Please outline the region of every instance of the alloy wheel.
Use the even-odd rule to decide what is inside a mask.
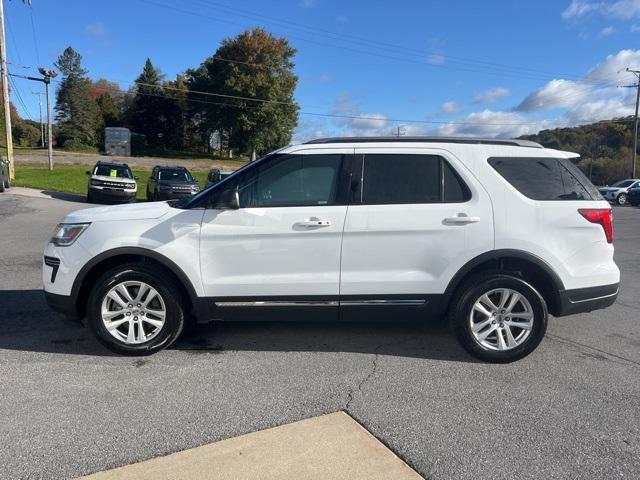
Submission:
[[[103,299],[101,307],[101,317],[104,327],[116,339],[126,344],[139,344],[149,341],[158,335],[165,323],[166,315],[166,305],[161,295],[152,287],[143,281],[126,281],[117,284],[108,291]]]
[[[534,317],[533,309],[530,303],[524,295],[515,290],[507,288],[500,288],[488,291],[479,297],[474,304],[469,316],[469,326],[474,340],[482,347],[488,350],[504,351],[513,349],[523,344],[532,332]]]

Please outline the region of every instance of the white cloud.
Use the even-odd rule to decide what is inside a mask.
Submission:
[[[453,121],[441,126],[437,130],[439,135],[450,136],[472,136],[489,137],[512,138],[531,133],[534,133],[544,128],[549,128],[552,122],[544,121],[533,121],[516,112],[493,111],[488,109],[478,112],[473,112],[463,119],[459,121]]]
[[[300,4],[302,7],[307,8],[312,8],[316,6],[318,2],[316,1],[318,0],[302,0]]]
[[[106,36],[107,32],[106,28],[102,23],[98,22],[96,23],[92,23],[85,26],[85,33],[92,36],[99,37]]]
[[[640,25],[636,24],[630,26],[630,32],[635,33],[640,32]]]
[[[609,36],[615,33],[616,33],[616,29],[612,26],[609,26],[602,28],[598,34],[598,37],[601,38]]]
[[[376,112],[362,112],[356,104],[351,98],[348,93],[344,93],[337,97],[331,113],[335,115],[342,115],[342,118],[336,118],[334,123],[341,131],[343,136],[356,136],[379,135],[381,130],[388,128],[389,123],[386,115]]]
[[[440,109],[443,113],[450,114],[456,113],[460,111],[460,107],[461,108],[459,103],[455,101],[448,101],[441,104]]]
[[[501,87],[498,87],[483,91],[475,94],[474,98],[473,103],[480,104],[494,103],[498,100],[503,98],[509,96],[511,92],[508,88]]]
[[[319,121],[315,118],[306,117],[302,117],[294,133],[292,140],[293,144],[303,143],[307,141],[319,138],[329,137],[331,135],[327,133],[326,127],[326,123]]]
[[[338,14],[336,17],[336,22],[341,23],[346,23],[348,22],[348,18],[346,15],[342,14]]]
[[[386,112],[362,110],[349,94],[345,93],[337,97],[330,113],[341,117],[307,120],[300,124],[294,138],[298,141],[324,136],[370,136],[389,135],[401,123],[405,135],[481,136],[506,138],[535,133],[542,129],[564,127],[631,115],[634,107],[635,93],[634,89],[619,89],[616,85],[622,82],[633,82],[634,78],[624,71],[625,66],[640,66],[640,50],[623,50],[611,55],[588,71],[581,79],[554,79],[529,94],[512,110],[499,110],[485,109],[470,113],[463,118],[443,123],[437,120],[438,115],[427,116],[422,111],[410,116],[415,119],[424,118],[431,120],[419,123],[399,122]],[[456,113],[460,106],[456,101],[447,101],[440,106],[440,113]],[[497,91],[504,87],[499,87],[476,95]],[[493,100],[497,95],[490,95],[482,100]],[[500,91],[497,97],[504,95],[505,91]]]
[[[562,17],[568,20],[573,19],[578,19],[593,14],[600,15],[606,17],[627,20],[634,18],[640,18],[640,0],[593,1],[577,0],[572,0],[571,4],[562,12]]]
[[[570,80],[559,79],[550,81],[542,88],[529,94],[516,108],[517,111],[528,112],[551,110],[561,108],[568,108],[588,98],[590,89],[586,86]]]
[[[445,61],[445,56],[441,54],[437,54],[435,53],[427,56],[426,60],[428,64],[435,65],[442,65]]]
[[[630,65],[640,65],[640,50],[622,50],[617,53],[607,56],[604,62],[600,63],[590,70],[580,80],[572,80],[558,79],[550,81],[541,88],[531,93],[514,109],[520,112],[536,112],[548,110],[565,109],[567,121],[583,122],[609,118],[630,114],[629,108],[624,106],[628,103],[629,92],[622,89],[617,88],[617,83],[621,81],[634,80],[623,70]]]
[[[334,79],[333,78],[330,74],[325,73],[321,75],[320,74],[319,81],[323,83],[329,83],[333,82]]]

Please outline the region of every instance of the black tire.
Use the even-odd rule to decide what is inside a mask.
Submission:
[[[5,191],[5,185],[4,176],[2,171],[2,167],[0,165],[0,193],[6,192]]]
[[[147,201],[151,201],[152,199],[150,192],[148,187],[147,186],[146,193],[146,199]]]
[[[546,303],[543,298],[534,287],[522,279],[506,273],[496,272],[486,272],[477,275],[464,282],[458,289],[452,299],[448,314],[449,323],[453,333],[465,350],[478,359],[493,363],[507,363],[523,358],[533,351],[542,340],[546,332],[548,315]],[[532,327],[528,335],[520,345],[508,350],[493,350],[482,345],[475,339],[471,329],[471,318],[473,306],[481,296],[490,291],[502,288],[507,288],[515,291],[525,297],[531,307],[533,315]]]
[[[618,195],[616,199],[616,203],[619,205],[625,205],[627,202],[627,195],[624,193],[622,193]]]
[[[181,290],[179,285],[159,267],[141,263],[131,263],[114,268],[103,275],[96,283],[88,299],[86,323],[90,330],[101,343],[113,352],[128,355],[150,355],[171,345],[178,337],[182,331],[185,323],[184,300],[180,294]],[[108,332],[102,320],[101,311],[103,299],[110,289],[123,281],[144,281],[156,290],[163,299],[166,309],[166,315],[165,322],[158,333],[149,341],[136,344],[129,344],[116,338]]]
[[[8,190],[11,186],[10,178],[9,177],[5,177],[7,178],[4,178],[4,184],[5,190]]]
[[[93,204],[91,203],[95,203],[95,200],[92,193],[90,189],[87,192],[87,197],[86,195],[87,203]]]

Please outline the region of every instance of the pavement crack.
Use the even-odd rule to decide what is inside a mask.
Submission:
[[[392,342],[378,345],[374,350],[373,354],[374,356],[371,363],[371,367],[369,372],[364,376],[358,384],[356,388],[351,388],[347,395],[347,401],[345,405],[344,410],[348,412],[351,405],[354,399],[356,394],[362,393],[362,389],[367,382],[376,374],[378,368],[379,352],[383,347],[391,345],[396,342]]]
[[[563,343],[567,345],[570,345],[578,349],[593,351],[597,352],[604,355],[614,358],[633,365],[640,366],[640,362],[606,351],[601,349],[566,338],[556,335],[547,333],[546,336],[560,343]]]

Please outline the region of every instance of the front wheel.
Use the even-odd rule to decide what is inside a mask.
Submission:
[[[134,263],[117,267],[104,274],[97,282],[89,297],[87,312],[87,323],[92,332],[101,343],[114,352],[129,355],[148,355],[168,347],[177,339],[184,327],[185,315],[179,285],[161,269],[156,266]]]
[[[622,193],[617,197],[616,201],[618,204],[619,205],[625,205],[627,202],[627,195],[624,193]]]
[[[528,283],[518,277],[503,273],[484,273],[476,276],[464,283],[452,300],[452,305],[449,312],[449,321],[454,334],[463,347],[472,355],[482,360],[497,363],[507,363],[524,357],[533,351],[539,344],[544,336],[547,326],[547,306],[541,295]]]

